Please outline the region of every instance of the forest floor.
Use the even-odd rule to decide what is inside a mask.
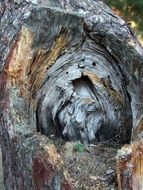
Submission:
[[[121,147],[118,145],[111,146],[111,144],[110,143],[94,145],[85,146],[79,142],[64,142],[63,140],[59,140],[55,143],[54,143],[57,148],[59,153],[64,160],[64,168],[65,166],[64,174],[68,180],[72,181],[71,182],[77,190],[117,190],[117,186],[116,167],[116,158],[117,152]]]

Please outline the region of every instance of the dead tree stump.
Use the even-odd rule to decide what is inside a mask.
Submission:
[[[30,2],[14,0],[5,0],[0,2],[0,16],[1,20],[0,25],[0,37],[1,35],[0,47],[0,136],[3,159],[4,179],[5,189],[38,189],[73,189],[72,185],[66,181],[62,172],[62,162],[57,153],[53,145],[49,143],[47,136],[63,137],[68,140],[79,140],[85,143],[92,143],[110,139],[116,137],[122,143],[129,142],[131,137],[132,128],[136,128],[139,120],[143,113],[143,74],[143,50],[136,38],[134,34],[123,20],[114,14],[105,4],[100,1],[88,0],[90,1],[80,0],[69,1],[67,0],[51,0],[38,1],[35,5]]]

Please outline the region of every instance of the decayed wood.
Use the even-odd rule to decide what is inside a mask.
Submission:
[[[130,141],[132,128],[138,131],[139,121],[142,116],[143,110],[142,81],[143,61],[143,50],[133,33],[124,21],[113,13],[106,5],[99,1],[89,0],[90,1],[78,0],[71,1],[65,0],[49,0],[39,1],[35,4],[25,2],[5,0],[0,3],[1,19],[0,26],[1,30],[0,53],[0,125],[0,135],[2,147],[4,176],[5,189],[37,189],[43,188],[56,189],[61,188],[66,189],[73,188],[71,184],[65,180],[62,170],[62,165],[58,159],[59,166],[53,162],[54,158],[48,151],[51,146],[48,142],[48,138],[42,136],[39,132],[50,137],[51,135],[56,137],[59,135],[69,140],[80,140],[85,143],[88,143],[111,139],[118,136],[118,140],[122,143]],[[43,171],[45,175],[41,178],[39,171]],[[54,155],[57,156],[55,149],[53,148]],[[49,170],[52,172],[49,177]]]
[[[137,120],[140,115],[136,110],[141,110],[142,97],[138,98],[141,93],[139,87],[141,82],[139,77],[142,65],[142,49],[127,25],[120,18],[116,16],[101,2],[90,2],[91,5],[85,4],[79,1],[72,4],[67,2],[64,4],[54,1],[46,1],[42,3],[47,6],[52,6],[53,8],[32,5],[27,3],[15,4],[11,9],[13,12],[21,8],[24,10],[14,23],[17,27],[16,21],[20,23],[18,28],[14,30],[15,34],[15,38],[8,38],[8,48],[4,49],[5,43],[3,34],[1,49],[2,54],[1,67],[5,72],[10,89],[17,88],[27,101],[26,110],[30,109],[30,115],[32,126],[37,126],[38,131],[50,136],[59,134],[70,140],[75,140],[79,139],[84,142],[100,141],[112,138],[118,135],[121,142],[126,142],[130,140],[131,126],[136,127]],[[5,17],[6,11],[4,11],[2,18],[3,33],[8,33],[10,30],[3,28],[6,24]],[[29,119],[28,122],[27,128],[29,131]],[[133,91],[136,84],[137,90]],[[10,2],[9,7],[13,5]],[[56,10],[54,7],[60,7]],[[77,14],[74,13],[76,9]]]
[[[124,147],[119,151],[118,150],[117,161],[117,174],[118,184],[119,190],[126,190],[124,189],[131,190],[142,190],[143,188],[143,141],[138,141],[131,144],[132,145],[127,145]]]

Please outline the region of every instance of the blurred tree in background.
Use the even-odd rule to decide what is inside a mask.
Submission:
[[[110,8],[116,12],[116,13],[122,17],[129,23],[131,27],[135,29],[139,37],[143,39],[143,0],[105,0],[106,4],[110,6]]]

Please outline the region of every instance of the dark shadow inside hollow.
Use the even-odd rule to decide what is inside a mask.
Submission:
[[[64,138],[62,134],[62,127],[58,121],[56,117],[56,126],[52,120],[52,117],[49,121],[50,124],[51,122],[51,126],[50,131],[47,127],[47,129],[43,128],[41,121],[40,122],[41,112],[39,110],[39,106],[41,105],[38,105],[36,112],[36,126],[37,132],[39,132],[43,135],[57,139],[61,137]]]
[[[73,85],[76,93],[81,97],[79,98],[85,98],[98,99],[95,93],[95,90],[92,83],[88,77],[84,76],[81,78],[79,78],[73,81]]]

